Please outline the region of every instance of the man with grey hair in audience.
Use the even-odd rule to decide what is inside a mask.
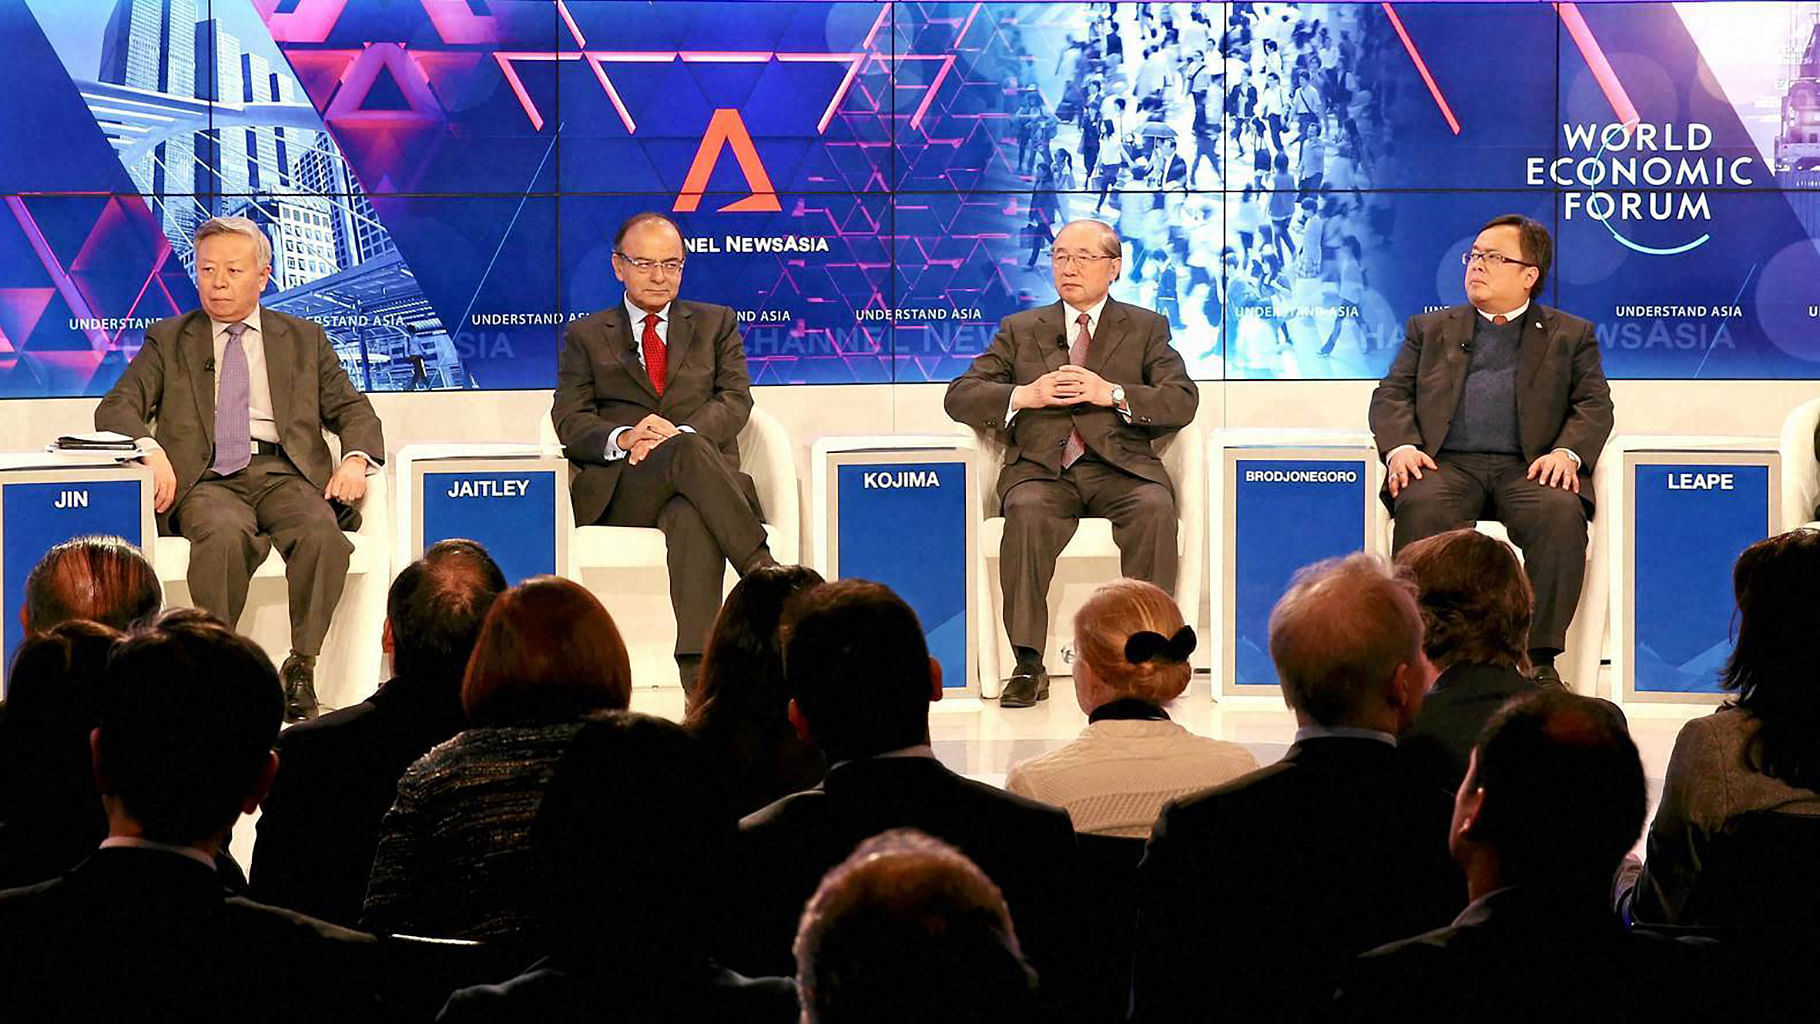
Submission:
[[[187,575],[191,601],[233,626],[243,610],[252,575],[275,546],[285,559],[292,648],[281,669],[288,721],[315,717],[314,666],[344,584],[353,547],[341,531],[357,527],[368,474],[377,470],[385,450],[380,422],[366,397],[355,389],[321,326],[259,304],[272,273],[272,246],[258,223],[243,217],[214,217],[201,224],[195,235],[195,272],[202,308],[153,323],[140,350],[95,411],[95,427],[136,439],[153,474],[153,502],[161,534],[183,536],[192,543]],[[322,434],[326,428],[340,438],[341,458],[333,458]]]
[[[1411,586],[1378,557],[1361,553],[1309,566],[1298,573],[1270,616],[1270,652],[1298,727],[1294,743],[1280,761],[1215,789],[1172,803],[1158,820],[1139,871],[1139,928],[1134,987],[1134,1019],[1142,1022],[1219,1019],[1255,1022],[1311,1020],[1325,1012],[1339,974],[1353,957],[1386,941],[1446,924],[1465,903],[1464,886],[1446,846],[1452,805],[1446,793],[1416,774],[1396,751],[1397,736],[1413,722],[1434,673],[1422,652],[1423,626]]]
[[[26,577],[20,619],[27,635],[45,634],[64,622],[85,619],[123,632],[151,621],[161,608],[163,595],[157,575],[143,553],[120,537],[87,535],[56,544],[39,560]]]

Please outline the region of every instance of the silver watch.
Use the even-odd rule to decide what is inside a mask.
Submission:
[[[1125,390],[1122,385],[1116,384],[1112,386],[1110,394],[1113,406],[1124,406],[1126,402],[1126,395]]]

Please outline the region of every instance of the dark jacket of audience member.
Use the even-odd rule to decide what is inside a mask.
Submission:
[[[1734,568],[1734,591],[1739,612],[1736,644],[1722,674],[1721,685],[1738,696],[1724,709],[1686,723],[1674,744],[1656,816],[1649,830],[1645,868],[1635,890],[1634,914],[1638,921],[1683,925],[1745,924],[1772,925],[1774,921],[1739,922],[1709,894],[1717,880],[1703,877],[1730,823],[1750,812],[1771,811],[1794,815],[1820,815],[1820,688],[1815,679],[1815,640],[1820,618],[1820,531],[1800,529],[1755,543],[1741,554]],[[1806,888],[1814,884],[1812,875],[1788,881]]]
[[[910,826],[953,844],[1002,888],[1027,956],[1045,986],[1045,1000],[1066,1009],[1076,943],[1091,938],[1075,934],[1071,907],[1075,852],[1072,828],[1065,813],[959,776],[936,760],[929,746],[928,704],[941,696],[940,666],[930,659],[915,613],[887,588],[855,579],[821,585],[793,602],[785,627],[785,668],[792,694],[791,717],[833,763],[822,786],[784,798],[746,818],[730,864],[739,873],[745,913],[730,939],[729,965],[749,973],[776,974],[791,970],[791,945],[801,911],[828,869],[844,860],[862,840],[889,829]]]
[[[618,711],[598,715],[578,732],[554,771],[533,828],[538,945],[551,953],[512,981],[455,992],[439,1020],[464,1024],[529,1021],[553,1024],[609,1019],[627,1024],[795,1024],[798,1011],[794,986],[786,978],[746,979],[711,962],[709,940],[726,902],[715,880],[726,877],[722,857],[735,833],[700,748],[681,727],[662,720]]]
[[[275,770],[271,748],[282,718],[283,697],[276,671],[260,649],[200,611],[172,611],[117,650],[109,666],[94,763],[109,815],[110,835],[98,852],[59,879],[0,893],[0,987],[7,1020],[34,1021],[349,1021],[380,1019],[369,967],[373,938],[229,895],[210,862],[240,814],[255,809]]]
[[[826,773],[826,762],[820,750],[799,735],[791,725],[786,711],[790,697],[785,685],[778,627],[787,600],[823,580],[816,571],[800,566],[775,566],[749,572],[729,593],[715,621],[684,725],[700,740],[735,819],[760,808],[781,797],[817,785]]]
[[[1447,795],[1416,774],[1393,744],[1417,712],[1431,672],[1420,651],[1421,622],[1411,593],[1371,556],[1359,555],[1303,569],[1271,615],[1269,648],[1300,728],[1296,742],[1280,762],[1164,809],[1138,872],[1140,918],[1134,974],[1134,1018],[1143,1021],[1303,1021],[1326,1012],[1337,976],[1357,954],[1394,938],[1447,923],[1465,902],[1459,872],[1447,857]]]
[[[1451,793],[1465,776],[1467,759],[1477,738],[1494,713],[1512,697],[1544,686],[1528,676],[1528,638],[1534,596],[1522,565],[1505,542],[1469,528],[1445,532],[1407,545],[1395,559],[1413,578],[1424,626],[1424,652],[1439,673],[1410,730],[1399,738],[1399,746],[1424,774]]]
[[[1033,974],[1026,965],[1003,895],[980,869],[954,847],[913,829],[897,829],[869,839],[826,875],[804,911],[795,944],[798,986],[803,999],[803,1024],[1024,1024],[1038,1020]]]
[[[107,655],[120,634],[105,626],[81,620],[66,622],[24,640],[14,656],[5,704],[0,706],[0,888],[16,887],[53,878],[88,857],[107,834],[107,818],[94,785],[89,734],[99,722]]]
[[[463,682],[462,702],[471,726],[416,761],[399,781],[395,802],[384,818],[360,924],[373,931],[486,941],[527,953],[533,919],[527,882],[531,868],[530,828],[551,772],[590,711],[624,709],[630,696],[630,668],[624,643],[608,612],[580,584],[543,576],[508,590],[495,601],[484,622]]]
[[[1451,849],[1465,872],[1473,900],[1451,925],[1374,950],[1358,960],[1337,994],[1337,1018],[1347,1022],[1579,1022],[1608,1024],[1755,1018],[1740,998],[1714,976],[1710,949],[1625,929],[1609,904],[1610,880],[1642,829],[1646,805],[1644,774],[1636,748],[1609,703],[1552,689],[1519,697],[1493,719],[1471,757],[1470,773],[1458,792],[1450,833]]]
[[[153,567],[139,550],[119,537],[85,536],[54,545],[28,573],[23,594],[22,621],[27,634],[43,633],[66,621],[92,621],[121,632],[151,621],[162,605],[162,589]]]
[[[260,818],[250,881],[252,898],[352,927],[359,918],[383,818],[394,802],[399,779],[413,762],[467,725],[460,699],[462,679],[482,621],[496,596],[507,587],[502,572],[478,543],[445,539],[402,571],[390,588],[384,637],[394,674],[370,699],[287,730],[278,739],[279,771]]]

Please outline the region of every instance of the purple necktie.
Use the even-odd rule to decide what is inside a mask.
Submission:
[[[212,470],[225,477],[249,466],[252,446],[250,434],[250,376],[246,352],[241,339],[247,328],[246,323],[233,323],[227,328],[228,338],[220,364],[216,397],[215,454]]]
[[[1069,362],[1075,366],[1084,366],[1092,336],[1089,331],[1090,315],[1084,312],[1076,318],[1079,329],[1077,336],[1069,351]],[[1083,437],[1076,428],[1072,428],[1064,447],[1061,464],[1064,469],[1069,468],[1085,453],[1086,448]]]

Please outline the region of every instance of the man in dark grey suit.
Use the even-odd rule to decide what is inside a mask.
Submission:
[[[1384,497],[1395,518],[1394,548],[1484,518],[1500,519],[1523,554],[1536,599],[1529,654],[1538,679],[1560,681],[1553,659],[1561,652],[1583,583],[1588,521],[1595,507],[1591,471],[1613,426],[1612,404],[1593,327],[1588,321],[1531,302],[1544,288],[1554,245],[1545,226],[1514,213],[1488,221],[1463,257],[1468,304],[1410,318],[1403,347],[1370,400],[1369,422],[1387,466]]]
[[[724,563],[730,562],[740,574],[772,562],[753,481],[738,469],[737,437],[752,407],[744,350],[733,309],[677,299],[685,257],[679,229],[664,215],[644,211],[625,220],[614,237],[613,269],[625,288],[625,303],[574,322],[565,333],[551,418],[568,457],[579,468],[571,489],[575,523],[660,528],[666,536],[671,597],[677,621],[676,657],[684,689],[693,689],[707,633],[720,606]]]
[[[1085,219],[1067,224],[1055,238],[1051,258],[1059,302],[1006,317],[990,346],[946,391],[945,409],[952,418],[975,428],[1009,435],[1010,446],[997,485],[1005,521],[1000,567],[1006,629],[1018,662],[1000,697],[1002,707],[1027,707],[1047,697],[1048,677],[1041,660],[1049,620],[1046,597],[1057,559],[1084,515],[1110,519],[1121,554],[1121,574],[1173,590],[1177,569],[1177,511],[1172,481],[1151,443],[1191,423],[1198,405],[1198,391],[1170,340],[1169,322],[1156,313],[1112,300],[1107,292],[1121,270],[1121,242],[1112,227]]]
[[[154,477],[154,505],[161,534],[179,534],[192,542],[188,578],[192,602],[233,624],[244,608],[251,577],[275,544],[285,560],[293,647],[281,670],[287,696],[286,719],[296,721],[317,715],[313,667],[342,591],[352,547],[341,531],[359,525],[355,507],[366,493],[365,476],[384,460],[381,424],[365,396],[354,388],[321,327],[258,304],[271,272],[271,244],[257,224],[243,217],[210,218],[195,237],[196,275],[203,308],[152,325],[142,348],[95,411],[95,427],[137,438]],[[339,435],[344,455],[337,466],[321,434],[325,428]]]

